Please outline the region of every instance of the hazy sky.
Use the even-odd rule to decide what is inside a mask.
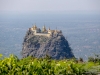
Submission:
[[[99,13],[100,11],[100,0],[0,0],[0,12],[17,12],[21,13],[28,12],[42,12],[40,11],[45,12],[93,12],[97,13],[95,12]]]

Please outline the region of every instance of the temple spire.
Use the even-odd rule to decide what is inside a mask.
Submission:
[[[34,30],[38,29],[37,28],[36,23],[33,27]]]
[[[57,32],[57,28],[56,26],[55,32]]]
[[[45,32],[46,30],[45,24],[43,27],[43,30],[41,31]]]

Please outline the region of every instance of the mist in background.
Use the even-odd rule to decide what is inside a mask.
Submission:
[[[46,28],[56,29],[61,30],[68,41],[72,49],[74,54],[77,58],[81,57],[85,59],[86,59],[90,56],[92,56],[95,54],[100,54],[100,0],[62,0],[64,1],[58,0],[0,0],[0,53],[1,53],[6,56],[7,56],[12,53],[16,55],[21,58],[22,42],[27,30],[31,27],[36,23],[37,26],[41,28],[45,23]]]

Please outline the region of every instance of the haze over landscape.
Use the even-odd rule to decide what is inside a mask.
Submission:
[[[29,27],[32,27],[35,22],[37,26],[41,28],[45,23],[45,25],[47,28],[49,27],[53,29],[57,29],[62,30],[65,37],[67,36],[67,39],[70,44],[70,46],[73,50],[74,55],[78,58],[81,57],[85,59],[89,56],[93,56],[95,54],[100,54],[100,0],[62,0],[64,1],[58,0],[0,0],[0,53],[1,53],[7,56],[12,53],[20,57],[21,57],[22,44],[25,34]]]
[[[83,12],[88,13],[86,12],[98,13],[100,12],[100,8],[98,7],[100,7],[99,3],[100,5],[100,0],[73,0],[75,1],[71,0],[62,0],[64,1],[58,0],[0,0],[0,12],[3,13],[9,13],[7,12],[12,13],[34,13],[45,12],[49,12],[62,13],[60,12],[65,13],[69,13],[67,12],[72,13],[78,13]]]

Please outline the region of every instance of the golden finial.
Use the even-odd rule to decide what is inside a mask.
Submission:
[[[38,29],[37,28],[36,23],[33,27],[34,30]]]

